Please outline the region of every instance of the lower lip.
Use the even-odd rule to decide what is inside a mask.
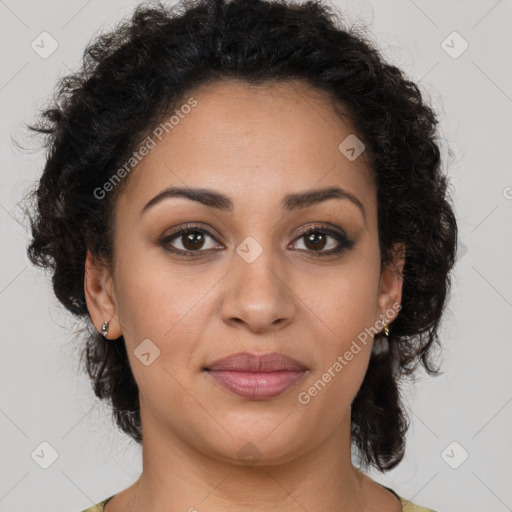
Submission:
[[[234,393],[245,398],[253,400],[261,400],[274,397],[282,393],[291,387],[305,375],[306,371],[291,371],[287,370],[271,372],[253,372],[231,371],[215,371],[207,370],[207,373],[225,388]]]

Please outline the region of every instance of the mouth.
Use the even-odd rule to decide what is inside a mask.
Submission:
[[[281,394],[296,384],[306,373],[306,371],[295,371],[287,370],[272,372],[240,372],[242,371],[205,370],[214,380],[226,389],[238,395],[250,400],[262,400],[272,398]]]
[[[295,385],[298,381],[302,379],[309,370],[305,365],[290,357],[280,353],[274,353],[263,355],[256,355],[248,353],[238,353],[215,361],[202,369],[216,382],[231,392],[250,400],[262,400],[272,398],[281,394]]]

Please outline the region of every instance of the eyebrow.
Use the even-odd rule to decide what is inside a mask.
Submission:
[[[145,205],[141,211],[141,215],[153,206],[169,198],[178,197],[184,198],[198,202],[208,207],[230,212],[234,211],[234,202],[227,196],[214,190],[205,188],[170,187],[163,190],[154,197]],[[327,188],[288,194],[282,199],[281,204],[282,208],[286,211],[290,211],[305,208],[322,202],[331,199],[345,199],[350,201],[359,208],[366,224],[366,214],[363,206],[360,200],[351,193],[341,188],[332,186]]]

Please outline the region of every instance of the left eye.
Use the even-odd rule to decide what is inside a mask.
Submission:
[[[319,229],[311,229],[301,234],[302,235],[296,240],[305,240],[304,244],[306,248],[314,252],[319,252],[325,250],[330,253],[334,252],[346,239],[340,234],[329,231],[323,231]],[[334,244],[331,243],[331,247],[326,247],[328,238],[334,239]],[[296,242],[292,245],[296,246]]]

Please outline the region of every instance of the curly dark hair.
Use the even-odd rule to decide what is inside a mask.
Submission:
[[[274,84],[297,79],[329,94],[340,117],[348,115],[358,137],[365,144],[369,170],[377,188],[379,240],[382,266],[394,261],[392,248],[396,242],[406,245],[401,312],[391,326],[388,352],[372,355],[362,384],[352,404],[352,439],[364,467],[373,466],[382,472],[396,466],[403,458],[409,421],[399,389],[403,377],[412,376],[420,362],[430,375],[440,375],[431,358],[435,343],[440,346],[438,330],[449,292],[457,244],[457,226],[448,191],[448,178],[442,173],[437,117],[416,86],[400,69],[387,63],[362,29],[346,26],[336,11],[319,0],[294,3],[290,0],[182,0],[170,7],[159,3],[139,4],[130,19],[121,21],[112,31],[98,36],[85,48],[81,70],[60,80],[53,99],[29,128],[43,138],[47,153],[42,177],[27,199],[33,237],[27,250],[31,263],[51,270],[54,293],[65,308],[88,324],[90,318],[84,295],[84,266],[87,248],[100,261],[112,264],[113,211],[127,179],[120,182],[104,201],[94,194],[137,149],[154,127],[196,87],[233,79],[248,84]],[[142,441],[138,388],[131,370],[123,337],[107,342],[93,328],[87,337],[80,360],[91,379],[96,396],[110,401],[116,425],[138,443]]]

